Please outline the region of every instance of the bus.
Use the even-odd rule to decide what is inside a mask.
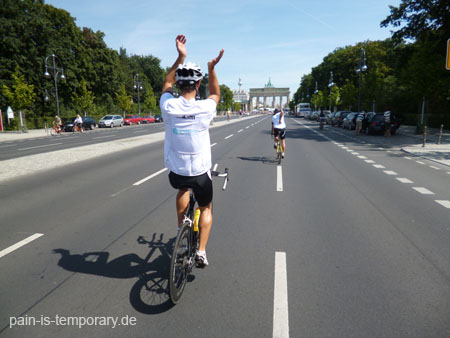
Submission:
[[[305,117],[305,113],[311,111],[309,103],[300,103],[296,105],[295,106],[295,113],[297,117]]]

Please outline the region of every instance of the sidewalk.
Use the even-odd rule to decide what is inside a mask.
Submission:
[[[401,126],[397,132],[400,135],[407,136],[415,139],[418,143],[401,147],[401,150],[415,156],[419,156],[424,158],[450,167],[450,130],[443,130],[440,141],[440,144],[438,144],[440,129],[429,128],[429,133],[426,137],[426,141],[425,146],[423,140],[424,136],[415,134],[416,129],[415,126]]]

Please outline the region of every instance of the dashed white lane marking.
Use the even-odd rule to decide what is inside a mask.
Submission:
[[[237,132],[239,133],[243,131],[244,130],[242,129]]]
[[[358,158],[363,159],[367,159],[367,157],[365,156],[357,156]]]
[[[244,129],[248,129],[250,127],[248,126]]]
[[[446,200],[436,200],[434,201],[440,204],[446,208],[450,209],[450,201]]]
[[[447,174],[450,174],[450,172],[447,172]]]
[[[386,173],[388,175],[397,175],[397,173],[393,171],[389,171],[385,170],[384,173]]]
[[[230,136],[229,134],[226,138],[225,136],[225,139],[228,139],[232,137],[233,136],[235,135],[232,134]]]
[[[0,147],[1,148],[14,146],[14,144],[10,144],[1,146]]]
[[[395,178],[398,180],[402,183],[405,183],[410,184],[414,182],[406,178]]]
[[[425,165],[425,163],[420,161],[417,161],[415,162],[423,165]]]
[[[365,160],[366,163],[370,163],[371,164],[375,163],[375,161],[371,160]]]
[[[411,187],[415,190],[422,194],[434,195],[434,193],[427,189],[422,187]]]
[[[411,158],[407,156],[404,156],[405,159],[410,160],[411,160]]]
[[[218,166],[218,163],[216,163],[213,168],[213,171],[217,171],[216,170]]]
[[[211,147],[215,146],[217,143],[213,143],[212,145],[211,143]]]
[[[352,151],[354,150],[350,149],[345,150],[348,152],[354,152]],[[353,154],[354,153],[352,153],[352,154]]]
[[[164,168],[155,173],[137,182],[132,185],[137,186],[138,186],[143,183],[149,180],[166,171],[167,171],[167,168]]]
[[[141,130],[137,131],[132,132],[134,133],[140,133],[148,131],[146,130]]]
[[[382,165],[374,164],[373,166],[376,168],[380,169],[384,169],[386,168]]]
[[[357,152],[353,152],[350,154],[355,155],[359,155],[359,153]]]
[[[273,327],[273,338],[289,338],[289,325],[288,302],[287,274],[286,259],[286,252],[275,252],[275,257],[274,289]]]
[[[342,149],[349,149],[349,148],[345,146],[341,146]]]
[[[33,235],[1,251],[0,252],[0,258],[23,246],[29,243],[42,236],[44,235],[40,233],[37,233]]]
[[[282,166],[278,165],[277,168],[277,191],[283,191],[283,187],[282,172]]]
[[[440,168],[434,166],[430,166],[430,168],[432,168],[436,170],[440,170]]]
[[[46,147],[49,147],[64,144],[62,143],[53,143],[55,144],[51,144],[38,146],[23,148],[17,149],[20,151],[34,149]]]

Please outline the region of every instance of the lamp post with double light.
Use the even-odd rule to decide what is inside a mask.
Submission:
[[[53,77],[55,88],[55,93],[57,112],[57,116],[60,116],[59,107],[58,88],[57,84],[58,76],[61,80],[65,80],[64,70],[62,66],[61,60],[54,54],[50,55],[45,58],[45,71],[44,76],[48,78]],[[46,95],[45,100],[48,101],[49,99],[48,95]],[[51,62],[49,64],[49,62],[50,57],[51,58]],[[50,69],[51,73],[49,71]]]
[[[362,77],[362,73],[367,71],[366,58],[366,56],[364,48],[361,48],[361,57],[357,65],[356,73],[359,74],[359,85],[358,104],[358,110],[360,113],[361,109],[361,97]]]
[[[140,77],[138,73],[134,75],[134,85],[133,87],[136,91],[137,89],[138,97],[138,114],[141,115],[140,104],[140,92],[143,88],[142,86],[142,82],[140,81]]]

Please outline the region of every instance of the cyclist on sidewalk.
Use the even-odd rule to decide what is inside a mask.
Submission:
[[[196,262],[197,267],[203,268],[208,265],[206,254],[206,248],[213,220],[212,211],[212,203],[213,191],[211,175],[211,150],[209,132],[209,126],[216,112],[216,108],[220,98],[220,89],[214,68],[224,53],[223,48],[217,57],[208,62],[209,86],[210,96],[204,100],[195,100],[203,75],[200,67],[190,62],[184,63],[187,55],[185,43],[187,38],[183,35],[178,35],[176,39],[176,46],[178,53],[178,57],[166,76],[163,86],[160,105],[166,132],[164,150],[164,162],[169,171],[169,180],[172,187],[179,190],[176,197],[176,205],[179,227],[182,223],[184,212],[188,208],[189,200],[189,188],[192,189],[201,211],[199,222],[200,234]],[[181,94],[177,99],[173,94],[173,87],[176,82]]]
[[[281,140],[282,152],[282,158],[284,158],[286,145],[285,144],[285,132],[286,126],[284,118],[284,112],[283,110],[275,109],[272,118],[272,130],[271,135],[274,136],[274,140],[275,142],[274,147],[276,150],[278,138],[279,136]]]

